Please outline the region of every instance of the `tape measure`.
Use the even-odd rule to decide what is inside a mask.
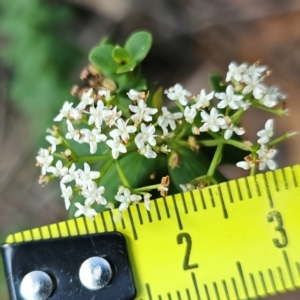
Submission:
[[[300,164],[295,166],[227,182],[201,189],[169,196],[152,201],[150,213],[141,205],[130,206],[123,214],[123,219],[117,223],[113,221],[113,214],[110,210],[98,215],[94,221],[84,218],[79,218],[10,235],[2,249],[4,256],[7,274],[11,271],[6,257],[10,247],[46,242],[46,249],[51,249],[53,242],[74,237],[72,241],[91,234],[117,232],[124,235],[136,294],[123,299],[121,290],[117,291],[119,296],[102,299],[175,300],[237,300],[252,299],[293,290],[300,288]],[[78,268],[73,276],[78,277]],[[60,299],[55,297],[54,289],[52,299]],[[55,288],[59,289],[59,282]]]

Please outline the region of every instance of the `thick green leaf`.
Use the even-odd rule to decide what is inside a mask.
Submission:
[[[117,63],[122,64],[127,64],[131,59],[129,53],[123,48],[118,46],[113,50],[112,55],[113,58]]]
[[[116,71],[119,67],[119,64],[113,59],[112,54],[115,48],[115,47],[105,44],[107,45],[103,45],[93,48],[89,55],[89,61],[95,66],[106,76],[116,72]]]
[[[209,79],[213,89],[216,92],[225,92],[226,88],[225,81],[223,77],[222,76],[213,74],[214,75],[210,75]]]
[[[125,65],[122,66],[117,69],[116,73],[119,74],[125,73],[128,72],[132,72],[136,66],[136,64],[137,66],[136,61],[131,61]]]
[[[151,47],[152,43],[152,37],[150,33],[144,31],[140,31],[133,34],[128,38],[125,44],[125,48],[128,52],[133,60],[137,62],[138,63],[140,62],[145,58],[149,51]]]

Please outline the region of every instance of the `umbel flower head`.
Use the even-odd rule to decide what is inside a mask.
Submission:
[[[244,134],[248,130],[241,126],[241,119],[250,106],[256,109],[265,110],[278,116],[286,114],[285,110],[277,106],[285,97],[277,87],[269,87],[262,81],[269,74],[267,66],[230,63],[224,80],[219,76],[212,76],[213,90],[207,92],[201,88],[194,94],[178,83],[164,91],[159,87],[148,89],[145,78],[140,77],[142,72],[135,72],[135,68],[147,53],[129,53],[134,49],[128,46],[134,39],[139,39],[149,51],[149,34],[142,32],[129,38],[121,52],[109,44],[106,49],[111,49],[112,53],[109,58],[100,46],[92,50],[90,58],[93,65],[86,69],[83,77],[87,79],[81,84],[82,88],[74,88],[77,99],[64,102],[58,114],[54,119],[55,125],[53,130],[47,130],[46,140],[49,144],[49,148],[39,150],[36,160],[41,172],[40,182],[44,184],[56,178],[60,183],[61,196],[67,209],[76,217],[83,216],[93,219],[97,213],[107,209],[118,208],[116,219],[130,206],[143,202],[146,210],[151,209],[151,198],[202,187],[226,180],[218,171],[217,167],[222,161],[224,149],[234,147],[245,156],[245,160],[236,162],[237,167],[250,170],[251,174],[267,168],[272,170],[276,168],[274,158],[277,153],[275,145],[295,134],[290,132],[274,140],[274,118],[268,119],[263,128],[257,134],[258,138],[256,142],[244,141]],[[206,155],[205,147],[210,147],[211,158],[210,162]]]

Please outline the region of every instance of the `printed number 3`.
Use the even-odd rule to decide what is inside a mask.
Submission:
[[[268,217],[267,215],[268,222],[272,222],[275,220],[277,223],[277,227],[276,225],[275,230],[279,232],[281,236],[281,240],[274,238],[273,241],[274,245],[279,248],[282,248],[288,245],[288,240],[286,232],[284,228],[283,227],[283,223],[281,215],[278,211],[271,211],[273,212],[269,212]]]
[[[179,233],[177,237],[177,244],[182,244],[184,241],[185,239],[186,245],[186,249],[183,264],[183,269],[186,270],[192,269],[194,268],[198,268],[198,264],[190,264],[189,261],[191,252],[192,244],[191,236],[187,233]]]

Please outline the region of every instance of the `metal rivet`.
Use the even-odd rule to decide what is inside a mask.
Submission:
[[[106,259],[99,257],[91,257],[82,263],[82,264],[79,271],[79,277],[81,282],[87,289],[92,290],[97,290],[102,288],[107,285],[110,280],[112,277],[112,270],[110,265]]]
[[[22,280],[20,287],[20,293],[22,297],[26,300],[44,300],[48,299],[53,289],[53,285],[51,277],[46,273],[42,271],[33,271],[24,276]]]

